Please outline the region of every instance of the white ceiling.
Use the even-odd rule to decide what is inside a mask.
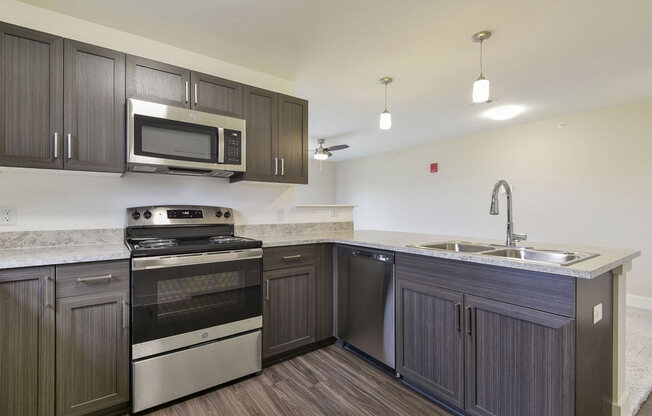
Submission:
[[[317,137],[327,138],[326,146],[348,142],[352,148],[336,152],[336,161],[545,118],[652,97],[652,0],[328,0],[193,0],[25,0],[30,3],[295,81],[296,95],[310,99],[310,147],[316,147]],[[490,81],[497,104],[521,104],[528,110],[513,120],[500,122],[484,119],[481,114],[488,106],[469,106],[472,82],[478,75],[478,46],[469,40],[472,33],[489,28],[495,35],[485,43],[485,74]],[[390,131],[378,130],[378,117],[383,108],[383,87],[376,81],[385,74],[396,79],[387,92],[394,125]]]

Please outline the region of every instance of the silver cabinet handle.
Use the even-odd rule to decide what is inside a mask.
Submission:
[[[67,158],[68,160],[72,159],[72,135],[73,134],[69,133],[66,135],[67,139]]]
[[[301,260],[302,256],[300,255],[293,255],[289,256],[285,256],[284,255],[283,260],[287,262],[288,261],[297,261]]]
[[[54,160],[58,159],[58,133],[56,132],[54,132],[53,137],[53,147],[54,145],[53,154],[53,158]]]
[[[55,288],[54,286],[55,282],[53,278],[49,276],[46,276],[45,279],[46,283],[45,290],[46,301],[45,306],[47,307],[54,308],[55,300]]]
[[[284,158],[281,158],[281,176],[285,175],[284,174]]]
[[[127,330],[128,326],[128,304],[123,298],[122,303],[122,328]]]
[[[189,100],[189,82],[187,81],[185,81],[185,103],[188,104]]]
[[[194,103],[196,107],[198,103],[198,83],[195,83],[194,86]]]
[[[274,158],[275,164],[275,168],[274,175],[278,175],[278,158],[276,157]]]
[[[92,277],[82,278],[77,278],[77,282],[80,283],[87,283],[104,282],[108,283],[113,277],[110,273],[109,275],[103,276]]]
[[[270,300],[270,282],[269,280],[265,280],[266,286],[266,291],[265,300],[268,301]]]

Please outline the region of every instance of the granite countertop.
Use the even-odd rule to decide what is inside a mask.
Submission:
[[[0,269],[40,266],[73,263],[125,259],[130,258],[130,253],[124,243],[94,244],[59,246],[33,247],[0,249]]]
[[[449,241],[454,240],[502,244],[503,241],[464,237],[372,230],[352,231],[352,223],[346,223],[343,227],[351,227],[347,230],[338,229],[339,225],[309,224],[316,231],[299,233],[295,232],[284,234],[255,233],[256,229],[267,231],[279,230],[278,226],[264,227],[244,227],[238,230],[239,235],[263,240],[263,247],[274,247],[303,244],[336,243],[408,253],[496,266],[583,278],[593,278],[629,262],[641,253],[637,250],[554,244],[524,242],[520,245],[536,248],[564,250],[598,254],[598,256],[567,266],[550,265],[485,255],[422,249],[406,246],[420,243]],[[100,230],[79,230],[5,233],[0,240],[0,269],[123,259],[130,258],[130,252],[122,241],[124,229],[104,229]]]
[[[505,241],[451,236],[372,230],[360,230],[341,232],[321,232],[302,234],[274,235],[262,235],[248,234],[244,236],[263,240],[263,247],[275,247],[291,245],[323,243],[340,243],[387,250],[470,262],[495,266],[506,267],[539,272],[569,276],[579,278],[593,278],[628,262],[641,254],[639,250],[556,244],[523,242],[519,245],[536,248],[564,250],[599,254],[598,256],[567,266],[563,266],[535,263],[525,261],[477,254],[448,252],[407,247],[412,244],[449,241],[453,240],[503,244]]]

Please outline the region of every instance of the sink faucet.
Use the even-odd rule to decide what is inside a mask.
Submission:
[[[514,247],[516,242],[527,240],[527,235],[514,233],[514,226],[512,218],[512,189],[508,182],[504,180],[498,180],[494,186],[491,199],[490,215],[499,215],[498,193],[501,187],[505,190],[507,203],[507,221],[506,246],[510,247]]]

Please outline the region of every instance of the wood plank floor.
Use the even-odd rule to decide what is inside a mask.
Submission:
[[[370,416],[393,415],[417,415],[450,416],[452,415],[401,384],[397,380],[337,345],[327,347],[292,359],[264,369],[261,375],[230,385],[145,413],[150,416],[262,415],[266,416],[279,415],[365,415]]]

